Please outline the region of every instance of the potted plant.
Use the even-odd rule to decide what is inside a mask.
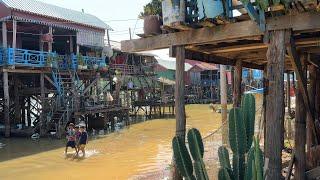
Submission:
[[[143,12],[140,13],[139,18],[144,19],[144,25],[143,30],[144,28],[144,34],[147,35],[160,34],[161,32],[162,18],[161,20],[162,14],[162,0],[151,0],[151,2],[145,5],[144,8]]]
[[[78,68],[80,70],[84,69],[84,60],[82,55],[81,54],[77,54]]]
[[[51,67],[52,68],[53,67],[53,63],[54,59],[53,55],[50,53],[49,55],[48,53],[46,64],[47,67]]]

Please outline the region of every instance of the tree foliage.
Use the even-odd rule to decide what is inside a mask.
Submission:
[[[162,16],[162,0],[151,0],[151,2],[147,4],[143,7],[143,12],[140,13],[139,18],[141,18],[151,15],[157,15]]]

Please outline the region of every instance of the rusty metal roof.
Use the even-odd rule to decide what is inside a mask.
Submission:
[[[41,2],[34,0],[0,0],[1,4],[2,3],[9,8],[15,10],[29,13],[58,19],[72,22],[89,26],[104,29],[111,29],[111,27],[109,26],[104,22],[95,16],[93,15],[65,8]]]
[[[217,70],[219,69],[216,64],[212,64],[204,62],[197,61],[193,60],[186,60],[186,63],[190,64],[191,66],[199,68],[201,71],[210,70]]]

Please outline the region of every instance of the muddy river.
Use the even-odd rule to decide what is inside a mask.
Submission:
[[[64,143],[66,142],[52,139],[41,139],[37,141],[29,139],[0,139],[0,143],[7,144],[0,149],[0,179],[7,180],[31,180],[44,179],[48,180],[53,179],[88,179],[93,179],[97,180],[102,179],[141,179],[150,175],[148,179],[162,179],[157,175],[152,176],[152,174],[162,174],[163,178],[170,167],[172,154],[171,145],[171,140],[175,131],[175,123],[174,119],[159,119],[136,124],[116,132],[97,138],[90,140],[87,146],[87,157],[83,159],[79,158],[73,159],[69,154],[66,159],[64,152]],[[208,105],[186,105],[187,123],[187,128],[195,127],[199,129],[203,136],[207,135],[211,132],[220,127],[220,114],[212,111]]]

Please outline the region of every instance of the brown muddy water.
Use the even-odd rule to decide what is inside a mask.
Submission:
[[[174,119],[159,119],[136,124],[114,133],[109,134],[97,139],[91,140],[87,146],[87,157],[83,159],[75,159],[71,158],[71,154],[65,158],[64,153],[64,141],[49,139],[41,139],[37,142],[30,139],[0,139],[0,142],[7,145],[0,149],[0,180],[35,180],[66,179],[70,180],[77,179],[97,180],[102,179],[120,179],[161,179],[159,175],[149,176],[148,175],[168,172],[170,166],[172,154],[171,145],[171,140],[175,132],[175,123]],[[221,114],[212,111],[208,105],[186,105],[187,123],[187,128],[198,128],[204,137],[221,126]]]

